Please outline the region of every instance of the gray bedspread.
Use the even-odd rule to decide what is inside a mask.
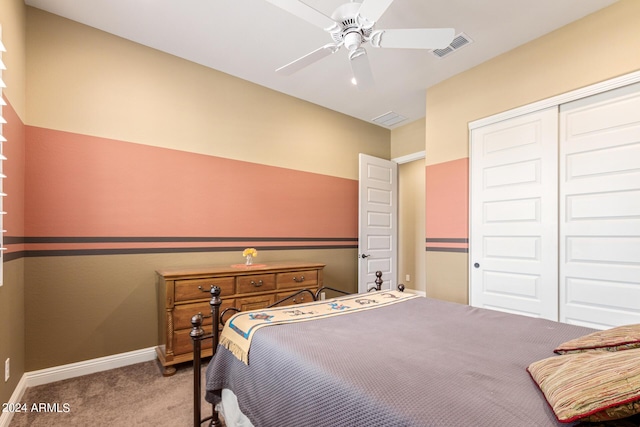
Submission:
[[[208,367],[206,381],[206,400],[217,404],[221,388],[229,388],[237,395],[241,409],[256,427],[362,427],[382,426],[485,427],[543,427],[567,425],[558,423],[543,396],[525,370],[531,362],[554,355],[553,349],[562,342],[589,333],[591,329],[423,298],[414,299],[382,308],[313,321],[264,328],[257,332],[251,345],[249,366],[242,363],[221,345]]]

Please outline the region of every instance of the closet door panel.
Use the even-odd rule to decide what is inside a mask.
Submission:
[[[636,84],[562,106],[560,116],[560,256],[559,260],[560,278],[560,321],[602,328],[631,323],[640,323],[640,86]]]
[[[470,204],[471,231],[470,248],[470,303],[474,306],[557,320],[558,316],[557,303],[557,129],[558,112],[555,107],[473,130],[471,135],[470,172],[471,199]]]

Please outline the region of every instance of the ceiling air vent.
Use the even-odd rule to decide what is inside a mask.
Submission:
[[[473,42],[471,38],[464,33],[461,33],[454,37],[453,41],[446,47],[441,49],[437,49],[431,50],[432,54],[439,58],[442,58],[469,44]]]
[[[407,118],[398,114],[391,111],[372,119],[372,121],[380,125],[390,127],[396,124],[406,120]]]

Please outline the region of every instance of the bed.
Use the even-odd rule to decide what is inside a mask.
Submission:
[[[248,359],[244,361],[223,345],[219,345],[205,373],[206,400],[221,409],[228,426],[282,427],[391,426],[513,426],[542,427],[579,424],[572,421],[561,423],[527,368],[536,361],[557,358],[554,351],[560,344],[595,333],[592,329],[415,296],[396,303],[340,315],[261,328],[252,337]],[[194,375],[194,404],[200,405],[199,375]],[[377,291],[365,297],[380,300],[387,291]],[[209,425],[222,426],[215,411]],[[200,424],[200,410],[194,410],[194,425]],[[629,402],[640,405],[640,390]],[[640,364],[640,348],[625,353],[637,353],[636,363]],[[198,335],[198,319],[194,319],[194,337]],[[200,361],[196,361],[194,373],[200,371]],[[309,307],[295,306],[302,311]]]

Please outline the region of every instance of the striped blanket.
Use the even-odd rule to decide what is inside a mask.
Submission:
[[[379,291],[365,294],[356,294],[292,306],[276,307],[238,313],[228,320],[221,334],[220,343],[245,364],[249,364],[249,352],[252,337],[261,327],[292,323],[343,315],[360,311],[386,306],[417,297],[417,295],[404,293],[397,291]]]

